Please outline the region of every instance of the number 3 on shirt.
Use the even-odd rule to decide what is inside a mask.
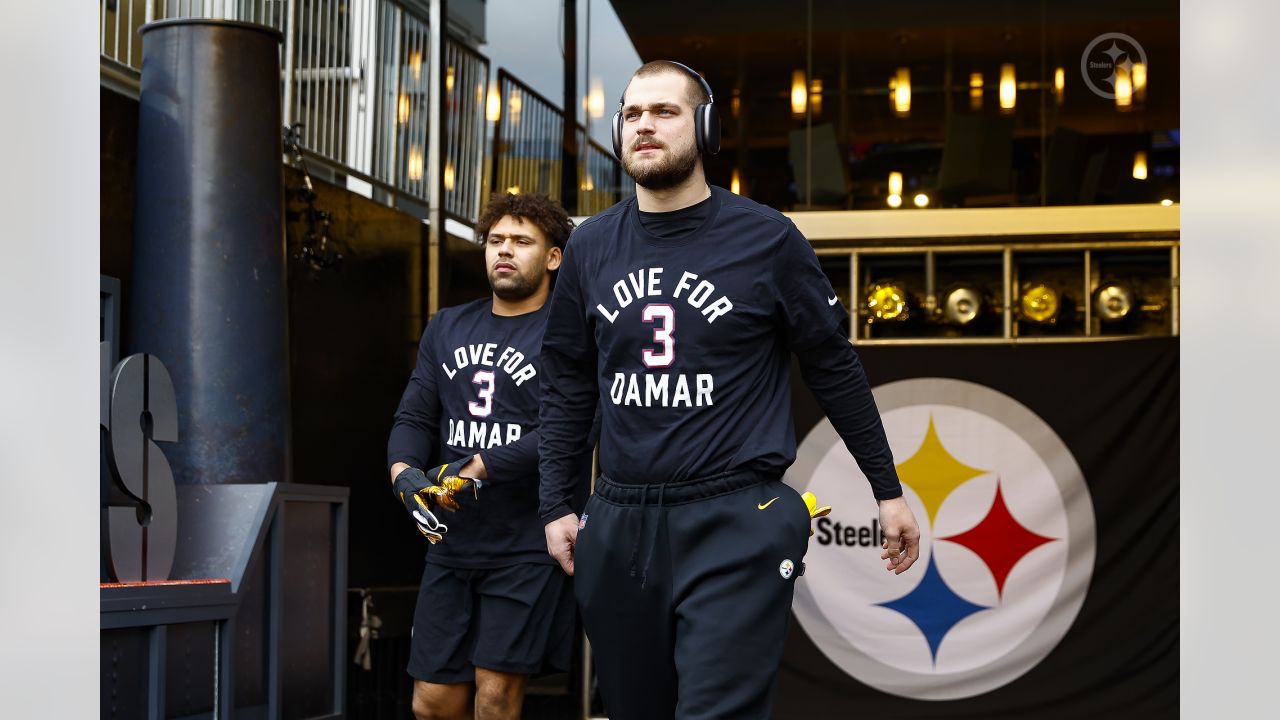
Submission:
[[[478,417],[485,417],[491,414],[495,379],[495,373],[490,370],[480,370],[475,373],[472,383],[481,386],[476,395],[483,402],[469,402],[468,406],[472,415]]]
[[[653,324],[653,343],[662,346],[659,351],[647,348],[642,351],[643,361],[646,367],[653,368],[670,367],[674,361],[674,342],[675,317],[673,307],[668,304],[647,304],[642,311],[642,320],[646,323]]]

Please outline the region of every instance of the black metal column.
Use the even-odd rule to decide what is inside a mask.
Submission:
[[[577,119],[581,110],[581,101],[578,96],[577,85],[577,49],[576,0],[563,0],[564,54],[563,76],[564,80],[562,138],[561,187],[561,204],[569,215],[577,215],[579,189],[578,166],[579,162],[578,135],[579,131]]]
[[[142,29],[144,41],[140,97],[138,174],[130,320],[131,352],[149,352],[161,358],[171,372],[178,401],[179,441],[165,451],[178,485],[279,481],[289,479],[289,414],[287,314],[284,256],[279,33],[271,28],[232,21],[181,19],[151,23]]]

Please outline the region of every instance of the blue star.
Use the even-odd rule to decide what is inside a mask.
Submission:
[[[932,658],[935,664],[939,646],[948,632],[963,619],[988,607],[971,603],[958,595],[946,584],[936,566],[935,559],[931,556],[923,579],[910,593],[898,599],[878,605],[897,611],[913,622],[921,631],[929,645]]]

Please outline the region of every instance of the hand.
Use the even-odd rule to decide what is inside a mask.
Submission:
[[[882,546],[885,550],[881,557],[888,561],[886,569],[898,574],[905,572],[919,557],[920,530],[912,512],[903,497],[900,497],[879,501],[879,514],[880,524],[886,538]]]
[[[811,492],[806,492],[801,496],[809,512],[811,520],[828,515],[832,511],[832,506],[826,506],[818,507],[815,495]],[[814,536],[814,530],[811,525],[809,535]]]
[[[477,494],[482,481],[458,475],[460,469],[473,458],[468,457],[433,469],[430,477],[419,469],[406,466],[395,476],[393,489],[413,519],[421,534],[433,544],[438,543],[448,530],[448,526],[438,520],[431,507],[432,500],[442,508],[452,511],[460,508],[454,494],[470,485]]]
[[[571,577],[574,573],[574,551],[579,524],[576,514],[571,513],[544,525],[548,553],[558,561],[563,570]]]
[[[434,468],[427,474],[427,478],[432,484],[419,491],[433,497],[440,506],[449,511],[457,511],[461,507],[454,496],[458,491],[471,487],[475,497],[478,501],[478,491],[482,485],[482,481],[477,478],[463,475],[463,467],[474,467],[473,457],[467,457],[445,465]]]
[[[418,530],[432,544],[438,543],[449,528],[439,521],[431,511],[425,498],[425,490],[434,486],[420,469],[407,467],[397,474],[393,484],[393,490],[413,519]]]

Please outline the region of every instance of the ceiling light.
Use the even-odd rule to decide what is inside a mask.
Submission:
[[[1102,284],[1094,294],[1093,312],[1104,322],[1112,322],[1122,320],[1129,315],[1135,303],[1132,292],[1124,285],[1114,282]]]
[[[1160,201],[1160,204],[1165,207],[1173,206],[1173,200],[1166,198]]]
[[[945,294],[943,304],[943,316],[945,321],[951,324],[962,326],[969,324],[982,312],[983,306],[981,295],[975,288],[967,286],[958,286],[951,289]]]
[[[865,305],[869,322],[890,321],[900,321],[908,318],[908,307],[907,296],[901,285],[893,281],[882,281],[871,285],[867,290]]]
[[[1055,322],[1058,316],[1060,308],[1060,300],[1057,291],[1043,283],[1034,283],[1027,285],[1022,294],[1020,304],[1022,317],[1026,320],[1038,324],[1047,324]]]
[[[897,208],[901,206],[902,202],[901,195],[897,194],[890,194],[887,199],[887,204],[892,208]]]
[[[923,193],[918,193],[913,197],[914,204],[919,208],[924,208],[928,206],[929,202],[929,198],[927,194]]]
[[[893,171],[889,173],[888,186],[888,191],[890,195],[901,195],[903,186],[903,176],[901,172]]]

